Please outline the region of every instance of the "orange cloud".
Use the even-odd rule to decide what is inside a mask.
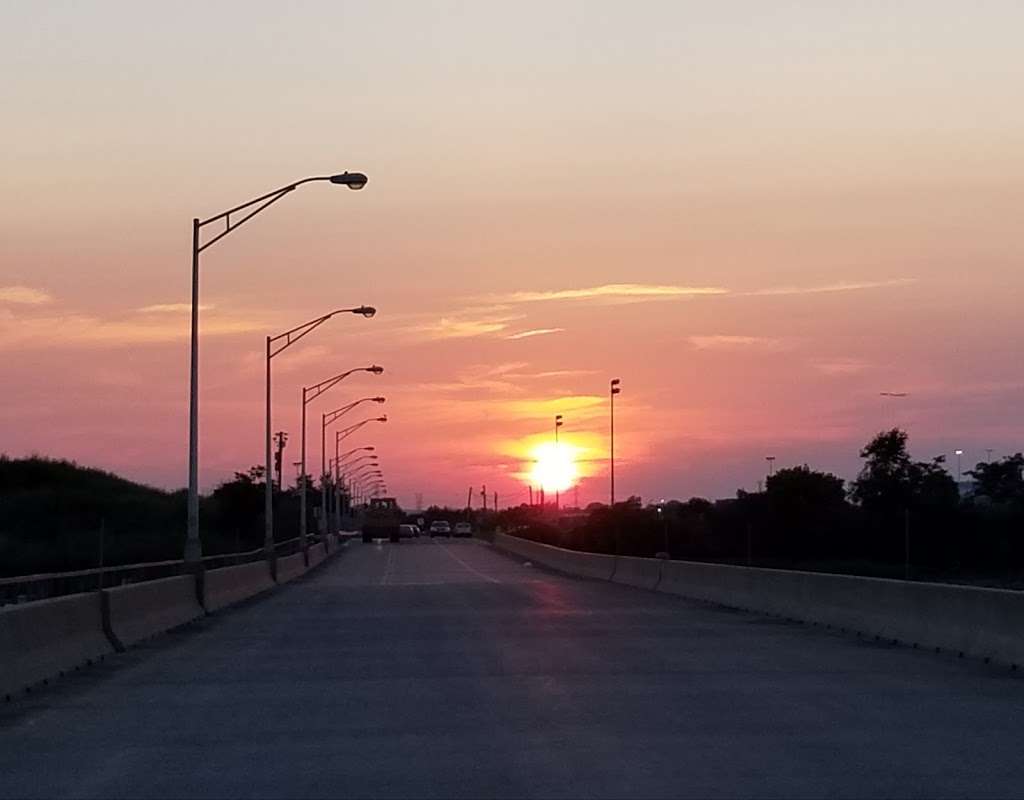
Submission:
[[[744,293],[749,296],[778,296],[843,292],[892,287],[901,287],[911,285],[917,282],[918,278],[900,278],[891,280],[875,281],[862,281],[858,282],[842,281],[832,284],[813,287],[780,287],[762,289]]]
[[[6,287],[0,287],[0,302],[25,305],[38,305],[52,302],[53,298],[50,294],[42,290],[23,286],[10,286]]]
[[[536,336],[551,334],[565,331],[565,328],[538,328],[524,331],[506,336],[505,338],[509,340],[516,340],[530,338]]]
[[[628,284],[607,284],[598,286],[546,291],[523,291],[489,297],[491,301],[507,303],[524,303],[563,300],[598,298],[613,299],[628,299],[645,298],[650,299],[708,295],[719,295],[728,294],[729,290],[719,287],[691,287],[671,285]]]
[[[780,349],[785,345],[780,339],[742,335],[695,335],[687,338],[691,345],[698,349],[727,349],[756,348],[774,350]]]

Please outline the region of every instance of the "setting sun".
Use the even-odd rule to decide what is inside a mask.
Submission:
[[[575,457],[576,448],[568,444],[560,444],[556,447],[554,443],[547,442],[539,445],[533,450],[534,465],[529,477],[531,483],[542,488],[546,492],[566,491],[573,485],[578,476],[578,472]]]

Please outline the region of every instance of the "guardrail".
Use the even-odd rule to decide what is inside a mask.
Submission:
[[[240,553],[210,555],[202,559],[204,570],[198,572],[181,560],[174,560],[0,579],[0,592],[17,592],[24,600],[0,608],[0,701],[26,688],[105,656],[145,639],[265,592],[304,574],[341,549],[336,535],[309,538],[307,552],[303,554],[299,537],[274,544],[278,575],[274,581],[263,548]]]
[[[122,565],[115,565],[70,571],[37,574],[0,578],[0,606],[29,602],[188,574],[193,570],[182,559],[175,559]],[[249,551],[213,554],[201,558],[203,569],[211,570],[265,560],[265,549],[261,547]],[[279,559],[301,551],[301,536],[274,543],[275,554]],[[309,546],[320,541],[319,537],[309,536]]]

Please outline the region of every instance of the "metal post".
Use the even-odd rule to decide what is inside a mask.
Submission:
[[[559,426],[558,416],[556,418],[554,433],[555,443],[555,458],[557,462],[559,454],[559,438],[558,434]],[[555,505],[555,510],[558,511],[560,507],[560,490],[556,484]]]
[[[327,527],[327,483],[326,446],[326,414],[322,414],[322,435],[321,452],[322,456],[321,477],[321,491],[322,499],[321,508],[320,531],[322,535],[326,533]]]
[[[909,508],[905,508],[904,513],[904,541],[905,559],[904,580],[910,580],[911,569],[910,566],[910,521]]]
[[[200,220],[196,217],[193,221],[192,263],[190,392],[189,403],[189,484],[187,510],[187,536],[184,553],[184,560],[201,566],[202,549],[199,534],[198,437],[198,357],[199,273],[199,254]]]
[[[265,525],[264,548],[266,557],[270,563],[271,574],[275,572],[274,555],[273,510],[272,446],[271,389],[271,336],[266,336],[266,366],[265,433]]]
[[[615,434],[614,417],[614,401],[615,393],[613,389],[610,393],[611,412],[610,415],[610,507],[614,507],[615,501],[615,461],[614,438]]]
[[[307,389],[303,386],[302,392],[301,435],[300,478],[301,487],[300,494],[300,544],[304,559],[308,558],[307,551],[308,547],[307,540],[307,505],[306,452],[306,401]]]

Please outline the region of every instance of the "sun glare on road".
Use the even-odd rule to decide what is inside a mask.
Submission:
[[[543,488],[545,492],[565,491],[573,485],[579,475],[575,459],[576,448],[569,444],[561,443],[557,448],[553,442],[546,442],[536,446],[532,452],[534,466],[528,477],[532,484]]]

